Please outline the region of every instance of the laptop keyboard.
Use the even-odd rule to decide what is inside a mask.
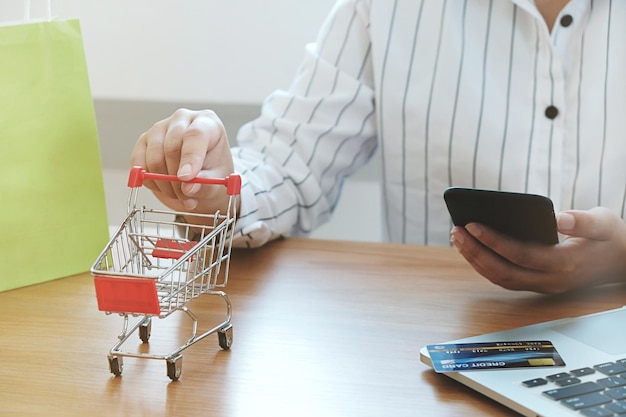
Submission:
[[[528,388],[541,389],[544,396],[560,403],[564,406],[580,412],[584,416],[602,417],[619,416],[626,417],[626,358],[613,362],[606,362],[590,367],[586,367],[558,373],[539,378],[523,381],[522,384]]]

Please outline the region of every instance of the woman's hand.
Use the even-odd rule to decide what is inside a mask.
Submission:
[[[461,254],[472,266],[475,270],[495,284],[511,290],[525,290],[555,294],[588,286],[612,282],[626,281],[626,225],[618,215],[607,208],[597,207],[590,210],[571,210],[562,212],[557,215],[558,230],[565,238],[558,244],[550,246],[520,242],[498,233],[482,225],[471,223],[464,228],[456,226],[451,230],[451,241]]]
[[[197,176],[222,178],[231,174],[234,170],[230,147],[224,125],[215,113],[209,110],[195,111],[180,108],[169,117],[156,123],[138,139],[131,156],[131,165],[144,167],[148,172],[175,175],[184,182]],[[201,213],[212,213],[218,210],[225,212],[227,205],[228,197],[224,189],[217,186],[159,181],[146,181],[145,184],[163,204],[175,211],[187,211]],[[193,223],[193,218],[187,220]]]

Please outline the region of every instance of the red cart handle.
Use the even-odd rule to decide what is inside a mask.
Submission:
[[[128,186],[132,188],[141,187],[145,179],[175,182],[185,182],[216,185],[224,185],[227,189],[227,195],[236,195],[240,194],[242,180],[239,174],[232,174],[225,178],[210,178],[196,177],[188,181],[182,181],[176,175],[171,175],[152,173],[146,172],[144,168],[136,166],[131,168],[128,181]]]

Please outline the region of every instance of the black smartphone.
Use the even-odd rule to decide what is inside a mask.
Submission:
[[[463,226],[471,222],[481,223],[499,232],[521,241],[549,244],[558,244],[558,237],[555,214],[552,201],[548,198],[542,195],[458,187],[449,187],[444,192],[444,199],[454,225]]]

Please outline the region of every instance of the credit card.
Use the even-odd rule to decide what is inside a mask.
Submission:
[[[565,362],[550,341],[501,341],[499,342],[473,343],[443,344],[428,345],[427,348],[435,371],[440,373],[451,372],[536,367],[552,367],[565,366]]]

